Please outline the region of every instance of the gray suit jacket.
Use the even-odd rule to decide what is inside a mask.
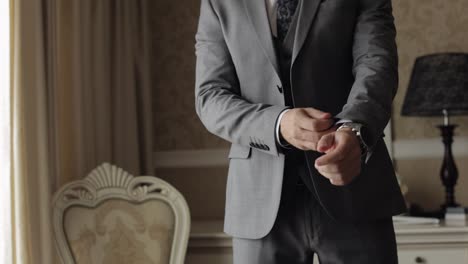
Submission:
[[[353,120],[364,124],[367,130],[366,140],[371,148],[371,154],[360,175],[350,184],[344,187],[333,186],[314,169],[313,162],[321,154],[311,151],[305,152],[309,169],[319,201],[330,215],[340,221],[363,221],[389,216],[403,212],[405,207],[394,173],[392,164],[382,138],[384,129],[390,117],[392,101],[397,89],[398,79],[394,21],[390,0],[304,0],[299,7],[299,14],[292,57],[291,76],[292,96],[295,107],[313,107],[334,114],[337,118]],[[284,157],[275,141],[275,123],[280,112],[285,109],[279,70],[264,0],[201,0],[201,10],[196,38],[196,112],[207,129],[212,133],[232,143],[229,155],[230,162],[228,176],[225,216],[225,232],[234,236],[244,238],[260,238],[268,234],[274,224],[280,201],[283,177]]]

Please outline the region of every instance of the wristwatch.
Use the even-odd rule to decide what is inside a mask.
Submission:
[[[366,155],[368,151],[368,148],[362,136],[362,131],[363,125],[359,123],[351,122],[347,122],[342,124],[337,128],[336,132],[344,129],[347,128],[351,129],[351,131],[355,133],[358,138],[360,142],[361,152],[362,155]]]

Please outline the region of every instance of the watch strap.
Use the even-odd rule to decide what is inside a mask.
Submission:
[[[337,132],[346,128],[352,129],[350,130],[355,133],[358,138],[360,143],[361,151],[362,156],[367,156],[368,150],[368,148],[364,140],[363,141],[361,130],[363,125],[359,123],[349,122],[341,124],[337,129]]]

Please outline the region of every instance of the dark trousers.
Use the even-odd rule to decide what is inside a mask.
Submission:
[[[317,253],[320,264],[398,264],[394,229],[391,218],[379,219],[371,222],[355,224],[338,222],[329,217],[322,208],[313,194],[305,185],[301,183],[300,177],[302,165],[296,158],[301,156],[286,155],[285,176],[280,206],[276,221],[270,233],[261,239],[249,239],[233,238],[233,246],[234,264],[313,264],[313,255]]]

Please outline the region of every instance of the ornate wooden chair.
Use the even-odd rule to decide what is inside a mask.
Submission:
[[[53,215],[55,240],[62,262],[66,264],[183,264],[187,246],[190,227],[190,216],[188,207],[184,198],[176,189],[166,182],[155,177],[147,176],[135,177],[115,166],[104,164],[94,170],[83,180],[72,182],[62,187],[56,194],[53,201]]]

